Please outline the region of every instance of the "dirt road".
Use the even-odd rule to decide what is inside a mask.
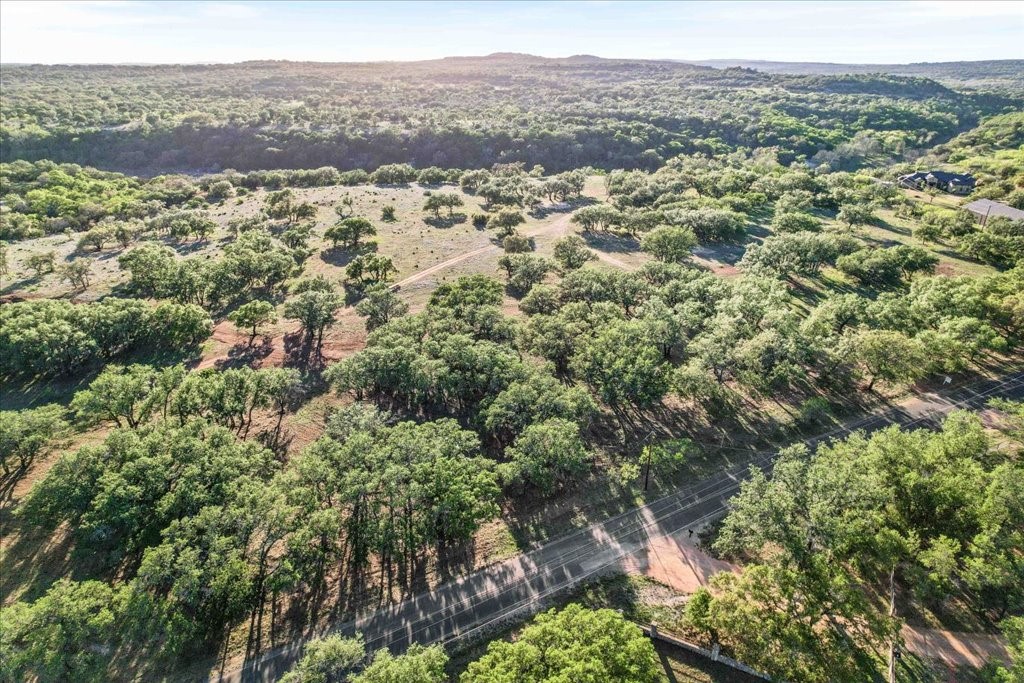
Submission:
[[[955,666],[965,665],[975,668],[979,668],[992,661],[1010,662],[1009,652],[1004,639],[998,635],[965,633],[904,626],[902,632],[905,648],[910,652],[927,659],[936,660]]]
[[[491,244],[463,253],[438,264],[417,272],[391,285],[392,290],[401,289],[441,271],[482,255],[499,251],[501,247],[496,244]],[[566,213],[554,221],[524,233],[525,236],[533,238],[543,236],[561,237],[571,232],[571,213]],[[628,268],[627,264],[603,252],[595,251],[599,259],[617,267]]]
[[[219,366],[230,361],[230,354],[237,345],[247,340],[247,335],[238,332],[233,324],[225,320],[216,325],[212,339],[217,345],[216,351],[202,359],[197,367],[201,369]],[[501,250],[500,246],[492,243],[466,252],[414,273],[391,285],[392,290],[397,291],[464,262]],[[571,213],[566,213],[550,223],[523,233],[528,237],[552,236],[561,237],[571,232]],[[270,351],[257,362],[261,366],[281,365],[284,357],[283,335],[297,332],[300,328],[296,323],[276,335],[270,342]],[[350,344],[336,344],[329,334],[323,356],[329,360],[335,360],[348,351]],[[619,268],[628,269],[629,265],[606,253],[594,250],[599,260]],[[334,327],[343,320],[356,318],[354,307],[347,307],[340,312]]]

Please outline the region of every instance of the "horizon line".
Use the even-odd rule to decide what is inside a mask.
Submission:
[[[279,63],[336,65],[349,64],[411,64],[460,59],[513,58],[527,58],[560,61],[575,59],[585,59],[621,62],[657,62],[687,64],[701,66],[715,63],[742,62],[783,65],[866,66],[907,66],[994,62],[1024,62],[1024,58],[962,59],[910,62],[840,62],[824,60],[784,60],[740,57],[699,59],[636,57],[604,57],[592,54],[575,54],[556,57],[526,53],[501,51],[483,54],[451,55],[420,59],[383,59],[334,61],[280,58],[247,59],[235,61],[153,62],[135,61],[113,62],[68,62],[0,61],[0,66],[34,67],[83,66],[139,66],[146,67],[169,66],[229,66],[258,63]]]

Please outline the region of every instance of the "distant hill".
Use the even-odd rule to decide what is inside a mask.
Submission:
[[[790,62],[755,60],[719,59],[715,60],[690,61],[680,60],[690,64],[722,69],[740,67],[767,73],[801,75],[822,74],[829,75],[882,73],[903,76],[927,77],[941,82],[968,85],[986,85],[1001,84],[1011,86],[1024,86],[1024,60],[999,60],[943,62],[924,62],[905,64],[851,64],[820,62]]]

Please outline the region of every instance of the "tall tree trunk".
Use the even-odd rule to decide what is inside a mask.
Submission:
[[[889,683],[895,683],[896,659],[896,649],[898,636],[894,636],[890,645],[888,661],[888,679]],[[896,568],[895,564],[891,568],[889,580],[889,591],[890,603],[889,614],[890,618],[896,617],[896,598],[895,575]]]

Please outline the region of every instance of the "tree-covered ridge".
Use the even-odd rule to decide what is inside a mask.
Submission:
[[[838,76],[885,74],[900,76],[912,76],[931,79],[956,87],[985,85],[994,88],[1012,88],[1021,86],[1024,61],[1015,59],[968,61],[927,61],[905,64],[863,64],[812,62],[787,62],[756,60],[717,59],[691,62],[698,65],[720,68],[745,68],[767,73],[807,75]]]
[[[678,153],[729,151],[741,147],[779,145],[786,161],[850,140],[860,131],[898,131],[906,147],[921,147],[948,139],[985,115],[1020,106],[1020,96],[956,92],[927,79],[883,75],[835,76],[770,75],[742,69],[717,70],[670,62],[570,58],[566,60],[501,56],[386,64],[332,64],[261,62],[213,66],[6,67],[2,131],[4,158],[48,158],[151,173],[198,169],[311,168],[324,165],[371,169],[386,163],[409,162],[419,166],[478,168],[505,161],[520,161],[558,171],[583,166],[653,168]]]
[[[994,116],[986,119],[976,128],[961,134],[938,149],[951,152],[951,161],[958,161],[965,157],[1001,150],[1019,150],[1024,144],[1024,112],[1015,112]]]

